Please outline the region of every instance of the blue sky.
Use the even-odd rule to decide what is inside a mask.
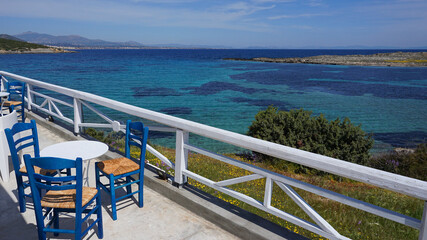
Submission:
[[[427,46],[427,0],[259,0],[244,1],[228,0],[69,0],[0,0],[0,33],[15,34],[30,31],[55,35],[80,35],[88,38],[112,41],[136,41],[146,44],[177,44],[226,46],[240,48],[257,46],[262,47],[285,48],[316,47],[374,46],[397,47],[405,48]]]

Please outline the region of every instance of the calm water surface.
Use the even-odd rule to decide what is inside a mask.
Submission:
[[[385,151],[395,147],[412,147],[416,144],[427,140],[427,68],[375,67],[264,63],[228,61],[221,58],[284,57],[300,57],[324,54],[371,54],[381,52],[392,52],[385,50],[84,50],[69,54],[0,55],[0,69],[35,79],[92,93],[145,108],[244,134],[258,111],[272,104],[283,110],[298,108],[310,109],[315,114],[323,113],[330,120],[338,118],[349,117],[353,123],[360,124],[365,131],[373,133],[376,141],[375,151]],[[231,148],[214,142],[192,137],[191,141],[217,151],[232,151]],[[172,144],[168,139],[172,136],[150,134],[155,142]],[[111,116],[125,122],[127,117],[117,112],[110,111]]]

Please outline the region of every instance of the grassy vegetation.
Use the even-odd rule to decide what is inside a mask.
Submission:
[[[372,157],[368,164],[368,166],[378,169],[402,175],[422,180],[427,182],[427,143],[423,143],[418,145],[416,149],[407,151],[397,152],[392,152]]]
[[[43,45],[31,43],[20,41],[12,40],[10,39],[0,38],[0,50],[13,51],[28,51],[32,49],[41,48],[48,48],[48,47]]]
[[[355,239],[417,239],[419,232],[414,229],[353,208],[299,189],[295,189],[304,199],[342,235]],[[294,174],[293,164],[288,163],[289,167],[284,170],[280,170],[269,164],[250,160],[245,157],[229,153],[229,157],[266,169],[348,196],[388,209],[416,218],[421,219],[423,211],[423,201],[366,184],[346,179],[338,178],[331,175],[320,176],[308,173]],[[242,169],[199,154],[190,153],[188,161],[189,170],[214,181],[219,181],[251,174],[251,172]],[[193,179],[188,179],[189,184],[223,200],[278,224],[292,231],[312,239],[324,239],[324,238],[275,216],[267,213],[215,190]],[[273,186],[272,206],[311,222],[310,218],[276,185]],[[232,185],[230,188],[254,198],[259,201],[263,201],[265,185],[265,178],[244,183]],[[90,134],[102,141],[109,143],[112,147],[120,151],[124,151],[124,141],[119,134],[105,134],[94,131]],[[147,153],[146,161],[163,169],[173,176],[173,170],[166,166],[152,154]],[[175,160],[175,151],[161,146],[153,146],[171,161]]]
[[[295,189],[306,201],[340,233],[353,239],[417,239],[419,231],[382,218],[299,189]],[[366,184],[345,179],[339,182],[328,176],[316,176],[308,174],[295,174],[291,172],[280,171],[264,163],[250,161],[235,155],[228,155],[231,157],[311,184],[345,195],[420,219],[423,211],[423,201]],[[199,154],[190,154],[188,162],[189,170],[214,181],[220,181],[247,175],[253,173]],[[292,231],[313,239],[324,239],[324,238],[275,216],[258,209],[211,188],[190,178],[188,183],[223,200],[278,224]],[[273,185],[272,206],[311,222],[313,221],[277,186]],[[265,178],[229,186],[234,190],[247,195],[263,203],[265,185]],[[170,159],[174,159],[174,151],[162,148],[161,152]],[[152,163],[161,163],[148,153],[147,159]]]

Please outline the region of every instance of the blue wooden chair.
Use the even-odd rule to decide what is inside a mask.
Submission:
[[[5,134],[8,142],[17,183],[18,199],[20,208],[20,212],[26,212],[26,196],[31,198],[31,194],[26,194],[25,189],[29,187],[28,181],[24,181],[23,177],[28,176],[27,171],[25,166],[20,167],[20,159],[18,154],[25,149],[32,149],[35,157],[39,157],[39,146],[37,130],[36,123],[33,119],[30,123],[16,123],[10,130],[9,128],[5,129]],[[43,174],[49,174],[51,175],[56,173],[56,171],[47,171],[36,167],[35,172]]]
[[[144,127],[143,123],[139,122],[132,122],[128,119],[126,127],[125,150],[125,158],[120,158],[102,161],[96,164],[96,183],[98,188],[101,188],[110,194],[112,210],[112,216],[113,220],[117,220],[116,205],[117,202],[123,199],[132,197],[134,194],[138,193],[139,199],[139,208],[143,207],[143,189],[144,171],[146,146],[148,135],[148,127]],[[139,164],[130,159],[130,154],[131,146],[135,146],[139,151]],[[116,189],[124,188],[126,186],[126,195],[116,198]],[[101,177],[106,177],[109,181],[109,185],[104,185],[101,181]],[[131,184],[138,184],[138,190],[133,192],[132,193]],[[140,175],[138,179],[135,179],[132,175],[136,174]]]
[[[9,111],[12,112],[14,108],[15,109],[19,115],[17,116],[21,118],[21,122],[25,122],[25,110],[24,108],[25,104],[26,84],[23,82],[9,82],[7,85],[7,92],[9,92],[8,100],[4,101],[3,106],[5,107],[9,107]]]
[[[102,213],[100,189],[98,188],[83,187],[82,166],[82,158],[77,158],[76,160],[48,157],[41,157],[31,158],[31,156],[26,154],[24,159],[27,170],[32,193],[37,224],[39,240],[46,239],[46,232],[53,232],[56,237],[61,233],[67,233],[74,234],[74,239],[80,239],[87,234],[88,231],[97,224],[98,230],[98,238],[103,239]],[[74,230],[66,229],[59,229],[59,212],[75,213],[75,225]],[[35,168],[49,169],[47,170],[75,169],[75,175],[65,176],[47,176],[36,173]],[[88,220],[91,215],[96,213],[97,217],[92,223],[88,222],[88,227],[82,231],[82,224]],[[46,217],[53,212],[53,217],[45,224]],[[47,190],[46,194],[42,197],[40,193],[42,189]],[[43,181],[53,183],[51,184],[42,183]]]

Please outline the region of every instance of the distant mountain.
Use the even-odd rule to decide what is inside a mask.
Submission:
[[[10,35],[4,34],[0,34],[0,38],[5,39],[17,41],[20,41],[25,42],[25,41],[18,38],[14,37]]]
[[[20,34],[15,35],[13,36],[32,43],[42,44],[54,46],[71,47],[89,47],[98,48],[96,47],[105,48],[112,48],[135,47],[144,47],[144,45],[140,43],[132,41],[126,42],[112,42],[96,39],[90,39],[82,37],[77,35],[57,36],[46,34],[42,34],[34,32],[25,32]]]

